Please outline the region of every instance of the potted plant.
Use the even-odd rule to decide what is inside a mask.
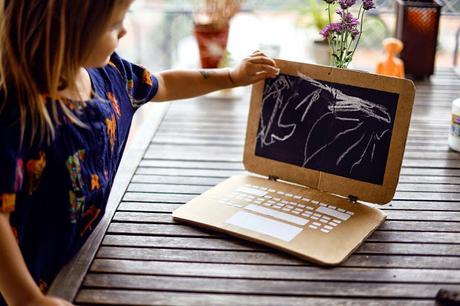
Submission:
[[[217,68],[225,55],[227,45],[230,21],[233,16],[239,11],[242,0],[203,0],[196,8],[193,15],[194,25],[194,33],[198,43],[201,64],[202,68]]]

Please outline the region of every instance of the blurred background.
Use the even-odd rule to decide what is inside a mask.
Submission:
[[[319,26],[324,15],[323,1],[311,0],[246,0],[241,3],[240,9],[230,21],[225,66],[235,64],[253,51],[259,49],[274,57],[295,61],[327,64],[328,59],[327,48],[320,43]],[[200,0],[135,0],[126,19],[128,34],[121,42],[118,51],[129,60],[144,65],[153,71],[175,68],[200,68],[200,59],[197,42],[194,33],[194,14],[200,5]],[[383,56],[382,39],[395,35],[396,19],[396,2],[392,0],[377,0],[375,9],[370,10],[365,17],[363,34],[350,68],[374,71],[376,62]],[[458,49],[460,26],[460,0],[445,0],[436,2],[442,5],[435,59],[435,67],[452,67],[460,64],[460,55]]]

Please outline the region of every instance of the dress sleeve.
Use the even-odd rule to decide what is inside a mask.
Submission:
[[[18,135],[3,127],[0,122],[0,199],[0,212],[7,213],[14,211],[16,203],[16,194],[22,189],[24,173],[23,164],[23,160],[19,151],[17,139],[11,136],[14,135]]]
[[[136,109],[147,102],[151,101],[158,91],[158,81],[156,77],[143,67],[129,62],[121,57],[116,53],[113,53],[109,64],[115,67],[121,74],[125,81],[127,90],[131,101],[132,106]]]

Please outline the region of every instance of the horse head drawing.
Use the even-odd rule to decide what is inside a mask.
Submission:
[[[386,134],[391,134],[392,118],[387,107],[376,102],[356,96],[344,93],[342,90],[300,74],[298,77],[283,75],[279,76],[275,81],[266,85],[264,89],[262,113],[259,129],[258,138],[262,147],[274,145],[295,138],[297,143],[302,139],[302,149],[288,154],[303,154],[303,159],[300,166],[318,168],[318,164],[327,164],[331,167],[341,167],[346,173],[350,174],[364,163],[368,165],[373,163],[376,150],[380,150],[384,143],[382,139]]]

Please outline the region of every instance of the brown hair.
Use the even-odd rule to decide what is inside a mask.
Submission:
[[[78,119],[69,111],[59,96],[59,91],[68,88],[76,91],[75,80],[78,71],[90,54],[92,46],[105,29],[118,0],[0,0],[0,94],[3,90],[4,99],[0,99],[0,113],[7,103],[17,103],[20,116],[21,139],[23,143],[26,127],[30,130],[30,142],[54,139],[54,132],[53,117],[57,121],[57,103],[51,103],[51,115],[45,104],[47,98],[60,104],[65,114],[71,121],[79,123]],[[8,101],[8,96],[14,96],[16,101]]]

